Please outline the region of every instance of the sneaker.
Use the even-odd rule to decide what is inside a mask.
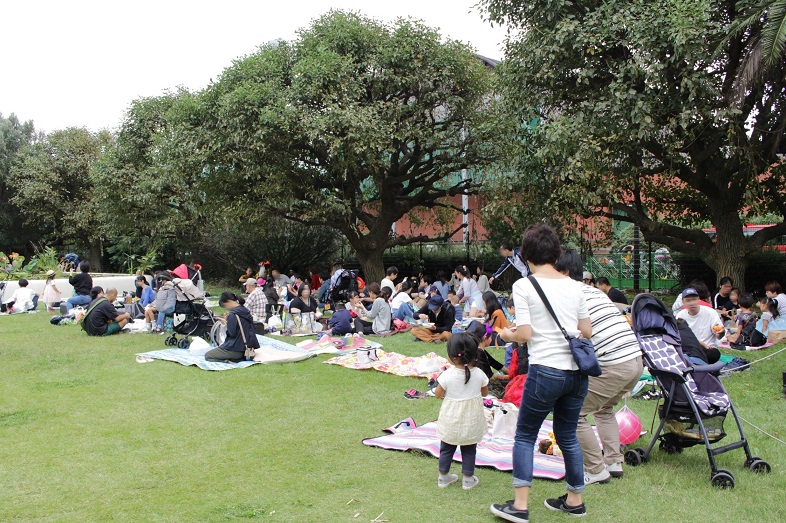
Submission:
[[[584,502],[577,506],[569,506],[566,504],[567,494],[565,494],[557,498],[552,498],[544,500],[544,505],[548,508],[552,510],[565,512],[576,517],[582,517],[586,515],[586,508]]]
[[[501,505],[497,504],[493,504],[489,507],[492,514],[502,519],[515,523],[529,523],[528,510],[519,510],[513,507],[513,500],[511,500]]]
[[[609,473],[612,478],[622,478],[623,474],[622,463],[616,463],[614,464],[606,465],[606,469]]]
[[[471,476],[472,477],[463,476],[462,483],[462,488],[465,490],[469,490],[473,488],[479,484],[479,480],[475,475]]]
[[[609,483],[611,479],[611,475],[605,467],[600,473],[594,474],[584,470],[584,481],[585,485],[598,484],[602,484]]]
[[[442,475],[440,474],[438,481],[438,488],[445,488],[454,483],[458,481],[458,475],[454,474],[450,474]]]

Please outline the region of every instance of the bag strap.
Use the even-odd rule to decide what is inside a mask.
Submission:
[[[105,301],[108,301],[103,297],[96,301],[96,303],[91,306],[82,317],[80,320],[80,322],[84,328],[86,318],[95,308],[96,306]]]
[[[541,287],[537,281],[534,276],[530,275],[526,277],[531,283],[540,297],[544,304],[546,308],[554,320],[561,331],[566,340],[570,343],[571,337],[567,332],[562,326],[557,317],[550,303]]]
[[[247,343],[245,335],[243,326],[239,316],[235,314],[239,329],[244,343],[244,347],[248,348],[248,343]]]

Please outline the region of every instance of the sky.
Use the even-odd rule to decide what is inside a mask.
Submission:
[[[320,0],[257,1],[245,0],[204,1],[160,0],[119,1],[115,0],[40,0],[0,3],[0,77],[0,111],[5,117],[14,112],[21,121],[33,120],[36,130],[47,132],[73,126],[91,129],[117,129],[130,102],[139,97],[156,96],[181,85],[191,90],[204,88],[238,57],[252,53],[259,45],[275,39],[293,40],[298,29],[307,27],[310,21],[332,9],[352,10],[387,22],[400,17],[414,17],[439,30],[443,36],[468,43],[481,55],[501,59],[505,30],[483,21],[474,0],[398,0],[394,1]]]

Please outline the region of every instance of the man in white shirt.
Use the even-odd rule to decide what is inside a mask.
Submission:
[[[28,280],[21,278],[18,283],[19,287],[15,290],[10,299],[4,302],[3,312],[7,309],[10,313],[12,308],[14,312],[25,312],[35,310],[37,307],[38,299],[39,295],[33,291],[28,286]]]
[[[386,271],[386,277],[382,279],[380,283],[380,287],[383,288],[387,287],[391,290],[391,295],[395,294],[397,290],[394,282],[398,275],[399,272],[396,266],[390,266]]]
[[[725,329],[717,311],[709,307],[702,307],[700,303],[700,299],[698,291],[693,288],[686,288],[681,295],[685,308],[678,313],[676,319],[684,319],[698,340],[704,348],[713,347],[717,347],[725,334]]]

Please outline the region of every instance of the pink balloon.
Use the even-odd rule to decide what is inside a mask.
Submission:
[[[619,426],[620,441],[624,446],[632,443],[638,439],[642,430],[642,424],[637,415],[626,406],[619,410],[615,415],[617,421]]]

